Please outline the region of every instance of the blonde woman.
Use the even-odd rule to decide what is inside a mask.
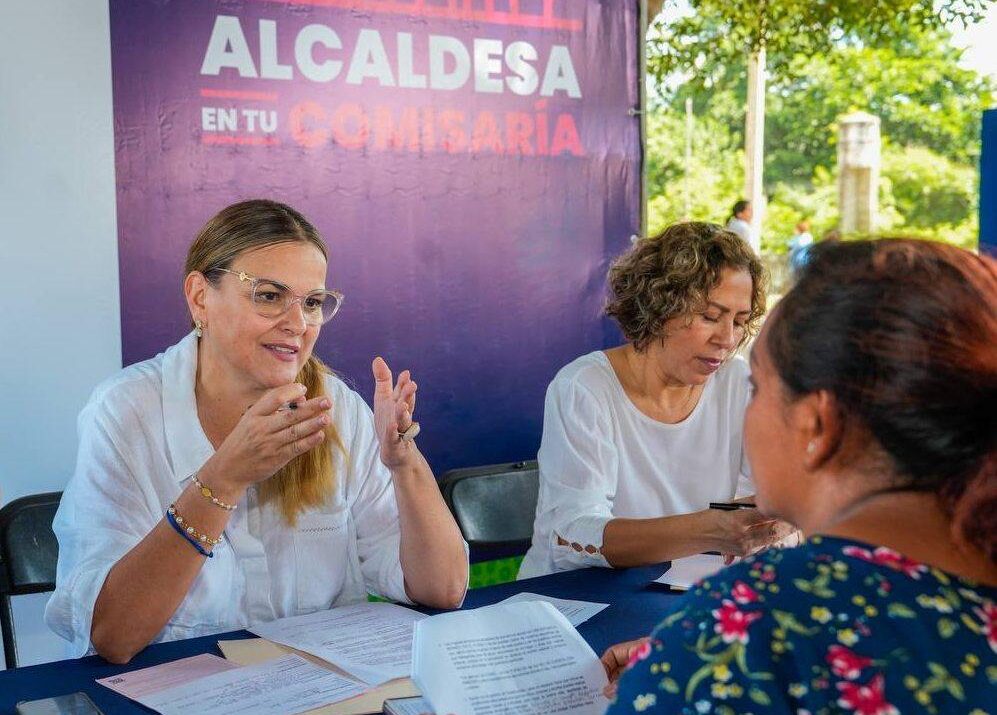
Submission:
[[[71,643],[74,657],[95,651],[113,663],[125,663],[149,643],[197,636],[362,600],[369,590],[398,601],[446,608],[460,605],[468,581],[466,548],[437,488],[432,472],[413,441],[416,385],[405,370],[395,383],[385,361],[375,358],[373,410],[329,371],[312,352],[321,327],[336,314],[343,296],[326,288],[327,249],[313,226],[296,210],[274,201],[252,200],[227,207],[205,225],[188,251],[184,292],[195,330],[157,357],[129,367],[97,388],[79,418],[80,446],[76,471],[66,490],[54,524],[60,547],[57,586],[45,612],[48,625]]]
[[[709,509],[709,504],[752,493],[742,449],[743,419],[748,397],[748,366],[735,352],[756,329],[765,308],[764,270],[748,244],[731,232],[711,223],[677,223],[656,237],[639,242],[613,265],[609,277],[612,297],[606,312],[618,322],[627,342],[621,346],[584,355],[558,371],[546,394],[543,435],[538,457],[541,484],[532,543],[520,569],[519,578],[590,566],[624,567],[655,563],[713,550],[732,555],[748,554],[789,534],[790,528],[749,508],[726,511]]]

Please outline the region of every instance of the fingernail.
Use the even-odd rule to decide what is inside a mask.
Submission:
[[[325,409],[329,409],[331,406],[331,402],[327,399],[323,399],[320,403],[321,408]]]

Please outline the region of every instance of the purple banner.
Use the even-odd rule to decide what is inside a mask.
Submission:
[[[341,313],[322,330],[316,352],[369,400],[372,388],[371,357],[382,354],[396,372],[409,367],[419,385],[420,444],[438,473],[449,468],[533,458],[539,443],[545,387],[558,368],[576,356],[615,341],[616,333],[601,317],[607,261],[626,247],[639,225],[639,123],[628,111],[638,104],[638,3],[615,0],[110,0],[123,352],[125,365],[148,358],[178,340],[189,328],[181,290],[183,257],[196,231],[217,210],[240,199],[263,197],[288,202],[313,221],[331,248],[328,285],[347,296]]]

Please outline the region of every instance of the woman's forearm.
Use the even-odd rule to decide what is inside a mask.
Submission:
[[[398,506],[400,527],[400,559],[405,581],[406,592],[413,601],[438,608],[456,608],[462,601],[466,590],[468,575],[467,557],[459,529],[443,499],[429,466],[420,453],[413,467],[392,470],[392,477]]]
[[[182,602],[207,558],[196,551],[164,518],[132,549],[111,568],[95,603],[91,631],[91,641],[99,654],[112,663],[126,663],[159,633]],[[176,501],[177,512],[198,531],[215,538],[223,532],[231,513],[210,503],[193,487],[188,487]],[[228,503],[234,503],[241,495],[235,492],[221,494],[217,489],[217,496]]]
[[[607,523],[603,535],[602,554],[612,567],[628,567],[652,564],[701,553],[712,550],[721,550],[723,543],[711,514],[707,510],[688,514],[644,519],[616,518]]]

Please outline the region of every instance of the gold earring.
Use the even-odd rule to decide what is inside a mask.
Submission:
[[[203,323],[199,320],[195,320],[195,335],[200,339],[203,335]]]

